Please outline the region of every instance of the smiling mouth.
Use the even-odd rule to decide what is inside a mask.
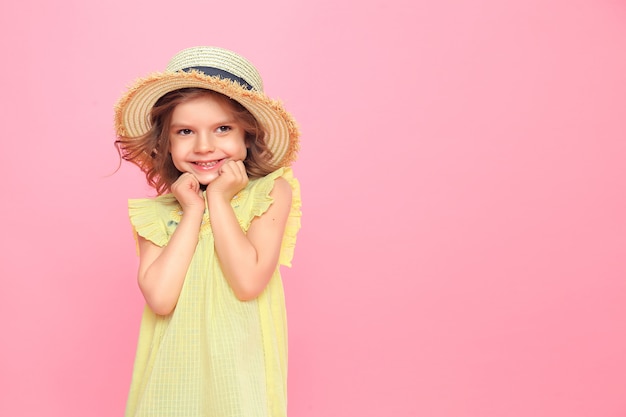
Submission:
[[[211,168],[215,166],[220,162],[223,160],[217,160],[215,161],[202,162],[198,161],[199,162],[194,162],[192,163],[203,168]]]

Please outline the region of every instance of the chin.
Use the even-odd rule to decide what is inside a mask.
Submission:
[[[203,186],[205,187],[209,185],[213,180],[214,180],[218,177],[217,175],[215,176],[202,178],[197,178],[199,183]]]

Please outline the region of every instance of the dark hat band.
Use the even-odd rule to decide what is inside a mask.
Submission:
[[[224,79],[228,79],[236,82],[240,85],[248,90],[253,90],[255,89],[242,78],[235,75],[227,71],[212,67],[200,66],[193,67],[185,68],[182,70],[186,72],[190,72],[193,70],[199,71],[203,73],[208,76],[217,76]]]

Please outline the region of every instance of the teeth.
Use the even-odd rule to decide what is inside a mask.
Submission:
[[[198,162],[194,163],[196,164],[203,167],[210,167],[214,166],[219,162],[215,161],[210,161],[212,162]]]

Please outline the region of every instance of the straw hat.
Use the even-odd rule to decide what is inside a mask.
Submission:
[[[118,136],[129,138],[142,136],[151,128],[150,115],[151,109],[160,97],[174,90],[196,87],[213,90],[234,99],[246,108],[267,131],[265,142],[274,155],[270,163],[278,167],[289,165],[295,160],[299,142],[299,132],[295,120],[283,107],[281,103],[264,95],[262,80],[257,70],[248,60],[233,52],[222,48],[201,46],[183,50],[173,57],[164,72],[153,73],[147,77],[136,80],[122,97],[115,108],[115,127]]]

